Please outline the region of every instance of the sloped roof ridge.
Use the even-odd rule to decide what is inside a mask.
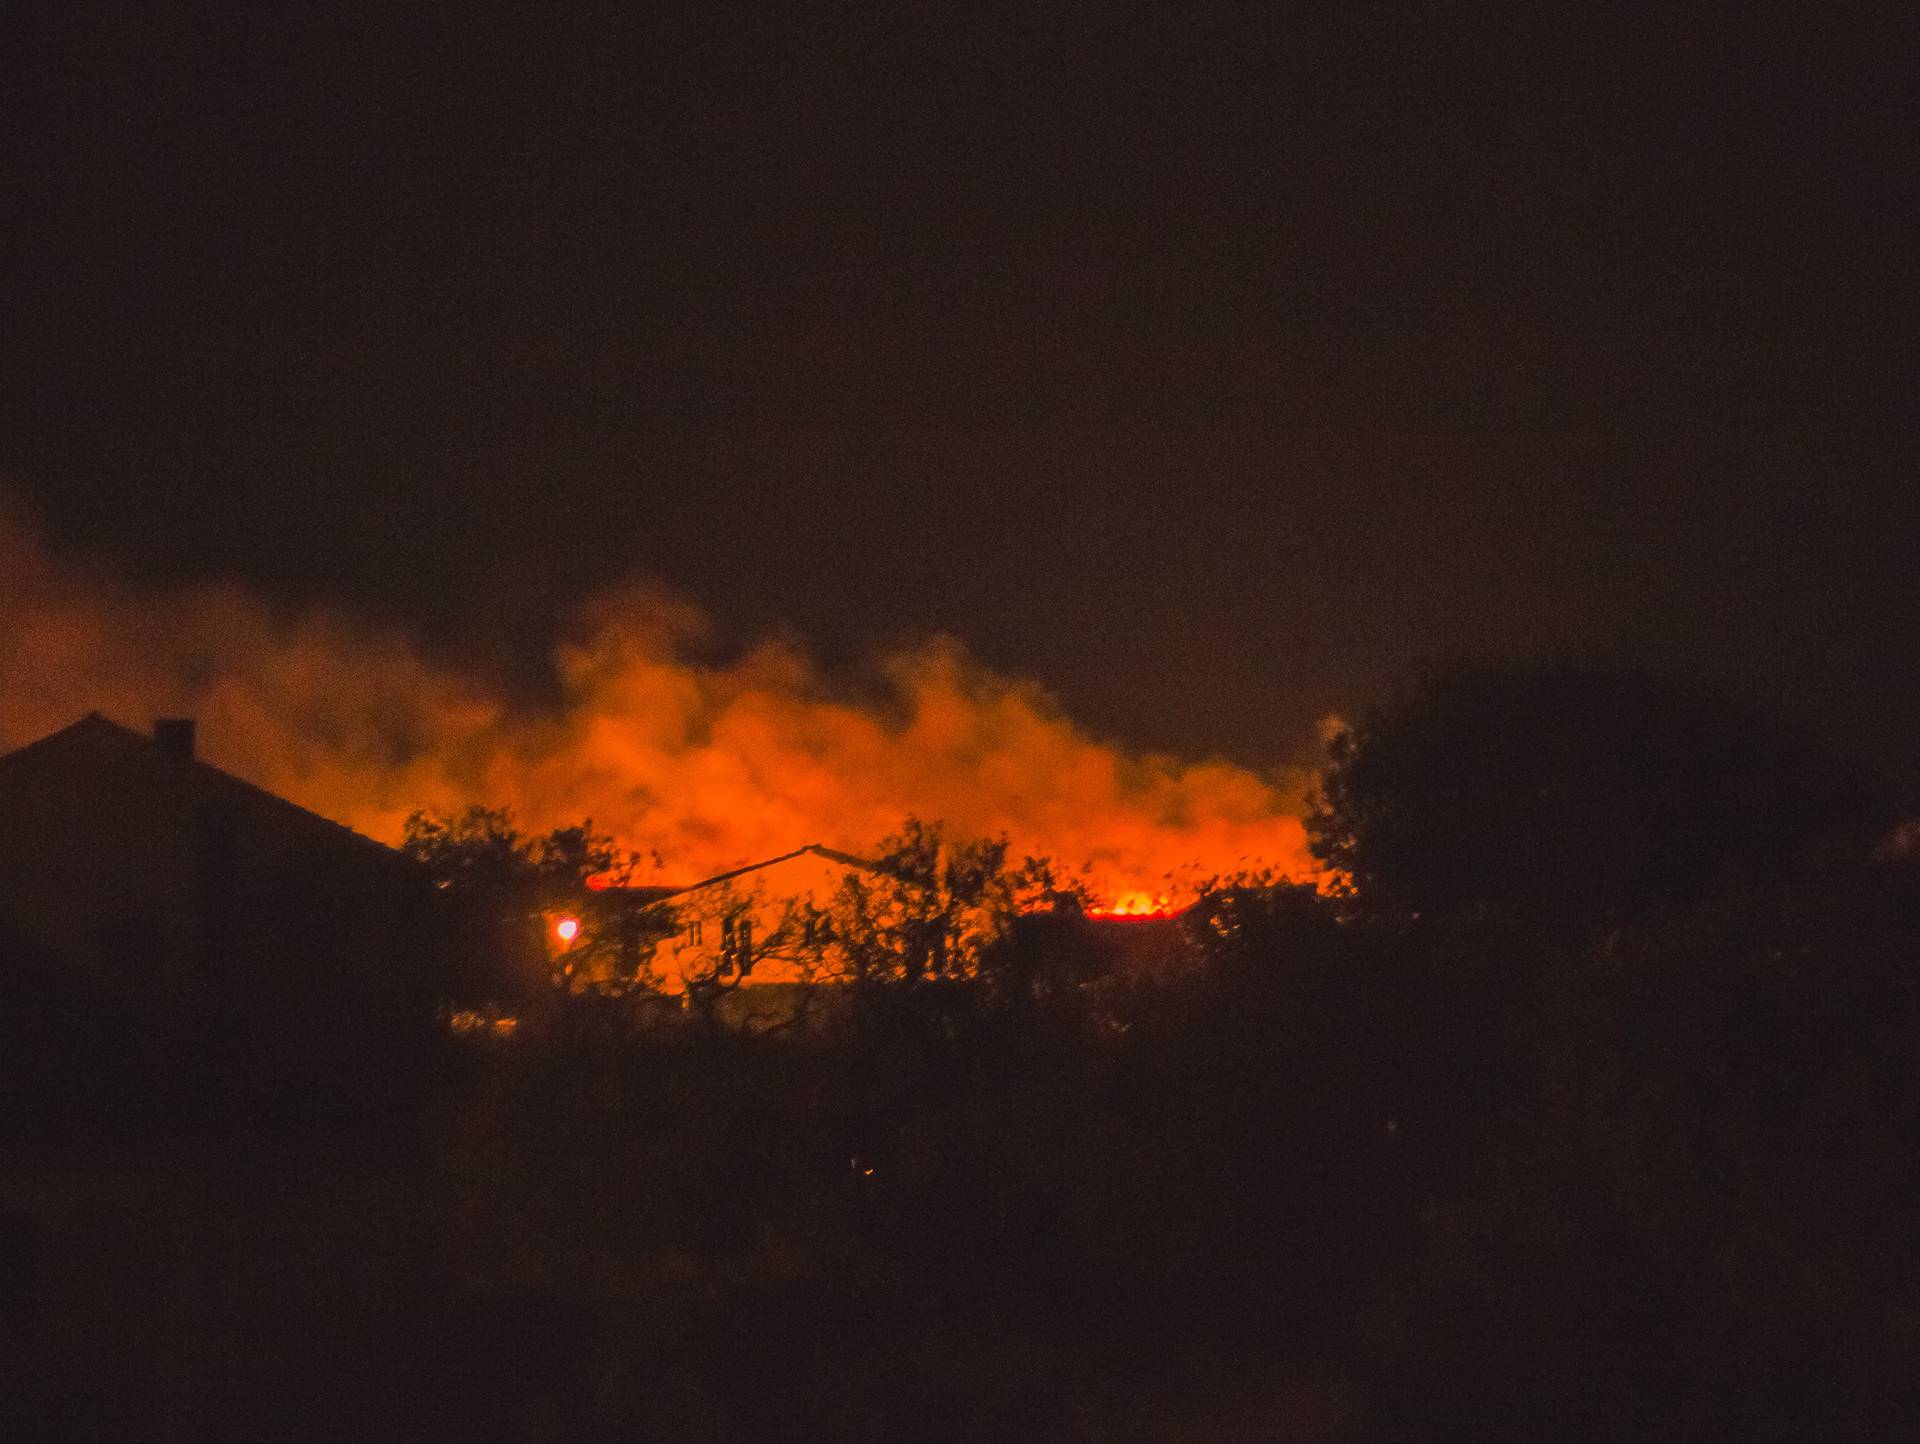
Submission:
[[[373,848],[392,858],[410,861],[405,854],[338,821],[320,814],[195,756],[190,759],[167,759],[184,761],[200,774],[216,780],[218,784],[322,824],[363,846]],[[0,757],[0,766],[5,766],[85,730],[92,731],[157,752],[158,745],[151,736],[117,722],[94,709],[74,722]]]
[[[66,726],[0,755],[0,765],[6,765],[31,754],[35,754],[55,743],[85,729],[96,730],[103,728],[113,734],[120,734],[138,739],[141,735],[106,717],[96,709]]]

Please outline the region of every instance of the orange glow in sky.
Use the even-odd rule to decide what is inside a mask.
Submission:
[[[397,844],[414,809],[454,818],[470,806],[510,809],[515,827],[532,836],[587,820],[641,860],[622,883],[679,886],[815,842],[866,857],[909,817],[942,825],[949,839],[1006,838],[1010,863],[1046,856],[1115,916],[1149,916],[1189,901],[1204,879],[1263,867],[1298,876],[1312,872],[1301,816],[1312,781],[1307,761],[1255,766],[1134,749],[1079,725],[1040,683],[987,667],[951,638],[931,637],[887,654],[855,679],[825,670],[793,639],[767,638],[725,662],[710,659],[708,621],[686,602],[642,588],[614,591],[584,605],[554,649],[551,697],[534,707],[423,651],[408,638],[329,611],[284,617],[235,586],[129,594],[66,566],[0,510],[0,674],[21,684],[0,688],[0,750],[27,743],[97,708],[112,717],[195,716],[207,761],[380,841]],[[561,921],[548,915],[549,943],[573,943]]]

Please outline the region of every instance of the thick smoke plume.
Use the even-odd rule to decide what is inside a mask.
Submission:
[[[983,669],[954,641],[938,639],[886,658],[875,693],[852,700],[792,643],[769,642],[722,666],[689,658],[702,619],[688,604],[641,590],[605,597],[582,613],[575,635],[554,650],[562,704],[533,711],[426,655],[408,637],[326,611],[285,618],[236,585],[201,586],[159,594],[130,586],[92,562],[54,553],[19,519],[0,512],[0,751],[20,745],[94,710],[137,727],[156,715],[195,715],[206,759],[370,835],[396,841],[410,810],[505,804],[533,830],[589,818],[624,845],[660,857],[659,876],[680,882],[811,842],[860,850],[913,814],[965,835],[1008,836],[1015,854],[1048,855],[1069,870],[1083,867],[1096,895],[1127,906],[1179,892],[1203,875],[1263,865],[1305,873],[1300,772],[1265,774],[1222,762],[1190,763],[1127,751],[1088,736],[1036,685]]]

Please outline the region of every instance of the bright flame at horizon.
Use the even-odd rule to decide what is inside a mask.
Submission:
[[[1152,893],[1136,890],[1127,890],[1111,896],[1110,902],[1089,909],[1090,916],[1129,919],[1167,918],[1176,915],[1180,908],[1166,892]]]

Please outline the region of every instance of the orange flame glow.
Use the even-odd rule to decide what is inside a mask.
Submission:
[[[705,621],[687,603],[638,590],[602,598],[553,656],[560,702],[534,711],[422,652],[409,638],[324,611],[287,620],[238,587],[216,586],[159,594],[132,589],[83,560],[55,556],[9,514],[0,502],[0,751],[26,743],[95,709],[136,726],[156,715],[196,716],[207,760],[372,836],[393,842],[416,806],[451,814],[473,804],[511,807],[520,826],[535,832],[589,818],[620,843],[662,860],[634,882],[686,882],[812,842],[863,853],[910,815],[944,823],[953,836],[1007,836],[1013,858],[1044,854],[1079,874],[1114,916],[1149,916],[1188,896],[1199,879],[1263,865],[1300,875],[1310,870],[1300,815],[1307,773],[1131,751],[1088,734],[1038,685],[984,668],[951,639],[937,638],[884,659],[877,683],[860,695],[789,642],[767,641],[728,665],[693,659]]]
[[[1179,908],[1168,894],[1129,890],[1121,892],[1108,903],[1089,910],[1092,916],[1131,919],[1164,918],[1177,914]]]

